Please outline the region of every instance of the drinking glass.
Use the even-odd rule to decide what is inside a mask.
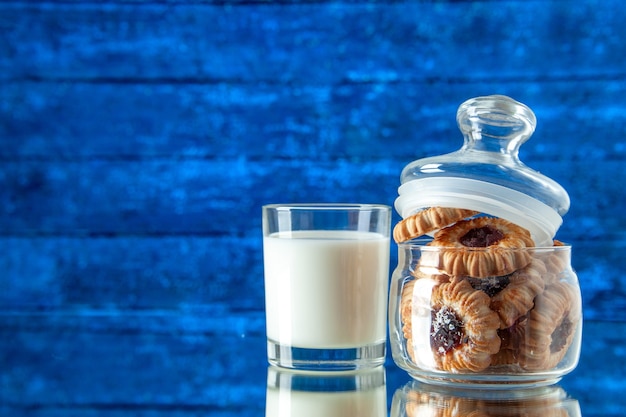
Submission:
[[[379,366],[384,362],[386,341],[386,323],[388,295],[391,210],[389,206],[366,204],[304,204],[290,205],[272,204],[263,207],[263,237],[266,325],[269,363],[288,368],[308,370],[347,370]]]

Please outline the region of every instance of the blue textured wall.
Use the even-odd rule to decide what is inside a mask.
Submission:
[[[560,182],[570,192],[572,207],[557,237],[574,245],[574,265],[582,282],[586,318],[591,321],[625,321],[626,203],[623,187],[626,182],[626,10],[620,0],[588,1],[287,2],[138,1],[74,1],[56,2],[19,1],[0,3],[0,367],[0,404],[44,408],[116,404],[184,404],[192,410],[200,399],[225,413],[227,396],[207,389],[201,368],[211,368],[224,392],[244,396],[246,383],[228,376],[245,365],[238,354],[263,347],[264,333],[260,205],[273,202],[346,201],[393,204],[401,168],[412,160],[458,149],[462,141],[454,120],[457,106],[469,97],[496,93],[509,95],[533,108],[539,121],[535,135],[521,148],[523,162]],[[165,385],[154,376],[132,372],[157,362],[172,370]],[[238,348],[232,351],[211,348],[217,339]],[[265,364],[258,363],[249,372],[262,376]],[[97,373],[100,383],[90,388],[88,375]],[[125,393],[143,391],[146,398],[127,398]]]

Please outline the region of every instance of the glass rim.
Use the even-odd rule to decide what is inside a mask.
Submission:
[[[265,210],[290,211],[288,210],[317,211],[347,211],[351,210],[356,211],[374,211],[378,210],[383,211],[391,211],[391,206],[386,204],[366,203],[283,203],[285,204],[277,203],[263,205],[262,208]]]

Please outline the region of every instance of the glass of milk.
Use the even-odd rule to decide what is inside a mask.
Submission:
[[[380,366],[376,368],[339,372],[307,372],[290,370],[269,366],[266,396],[266,417],[305,417],[309,416],[342,417],[350,416],[369,417],[388,417],[386,385],[384,367]]]
[[[275,204],[263,206],[263,238],[266,322],[269,361],[272,365],[301,370],[349,370],[379,366],[384,362],[386,341],[386,317],[389,275],[390,230],[391,212],[390,206],[361,204]]]

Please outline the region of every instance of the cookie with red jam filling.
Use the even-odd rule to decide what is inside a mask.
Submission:
[[[426,252],[426,257],[422,256],[422,261],[429,262],[436,266],[449,275],[456,276],[468,276],[480,278],[507,275],[525,267],[531,262],[532,254],[527,249],[535,246],[530,234],[527,230],[504,219],[487,217],[480,217],[467,220],[462,220],[437,232],[433,241],[429,242],[427,246],[437,247],[438,251]]]

